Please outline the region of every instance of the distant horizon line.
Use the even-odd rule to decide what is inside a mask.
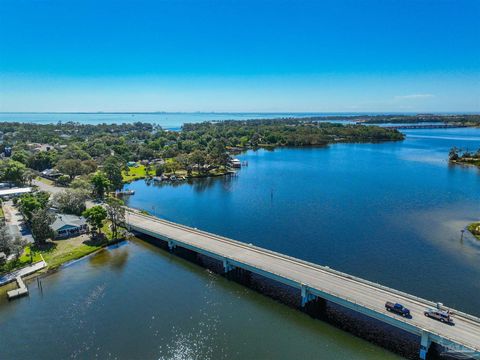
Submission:
[[[168,114],[308,114],[316,115],[314,114],[334,115],[338,114],[343,115],[349,114],[362,115],[368,115],[372,114],[381,115],[409,115],[413,114],[418,115],[480,115],[480,111],[452,111],[428,112],[414,111],[404,112],[394,111],[390,112],[386,111],[361,111],[357,112],[339,111],[308,111],[304,112],[300,111],[274,111],[270,112],[266,111],[0,111],[0,114],[141,114],[145,115]]]

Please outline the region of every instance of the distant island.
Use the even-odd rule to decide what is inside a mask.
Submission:
[[[400,114],[386,114],[382,115],[329,115],[302,117],[301,119],[296,117],[272,119],[272,120],[290,121],[288,120],[295,121],[299,120],[309,122],[348,121],[359,124],[406,124],[429,123],[440,123],[453,125],[472,126],[480,126],[480,114],[416,114],[412,115]],[[257,121],[273,121],[270,119],[262,119]]]
[[[378,115],[356,116],[347,117],[348,119],[360,123],[374,124],[385,123],[396,123],[400,124],[411,123],[442,123],[455,125],[476,126],[480,126],[480,114],[418,114],[414,115]],[[345,120],[345,117],[341,118]]]

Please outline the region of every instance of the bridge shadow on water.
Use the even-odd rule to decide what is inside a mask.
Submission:
[[[309,302],[302,308],[301,303],[301,295],[300,290],[265,277],[240,268],[234,268],[225,274],[222,262],[191,250],[177,246],[173,249],[169,249],[167,242],[144,234],[135,234],[135,236],[179,257],[246,287],[271,298],[285,305],[296,309],[314,318],[325,322],[349,333],[386,349],[408,359],[419,359],[420,337],[393,326],[354,311],[324,299],[318,298]],[[427,355],[427,359],[458,359],[459,357],[447,353],[440,345],[432,343]]]

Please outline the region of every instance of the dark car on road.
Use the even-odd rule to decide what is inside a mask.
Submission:
[[[400,315],[404,317],[411,317],[410,312],[410,310],[406,308],[402,305],[398,303],[386,302],[385,307],[387,311],[395,313]]]

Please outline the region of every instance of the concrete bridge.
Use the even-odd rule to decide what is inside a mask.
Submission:
[[[420,336],[420,348],[419,357],[424,360],[432,342],[439,344],[449,351],[467,358],[480,359],[480,319],[453,309],[455,325],[448,325],[424,316],[424,309],[431,307],[437,307],[436,303],[343,273],[335,270],[251,245],[143,214],[136,210],[128,209],[126,215],[126,222],[129,229],[165,241],[171,250],[177,247],[182,247],[223,262],[223,268],[226,273],[238,268],[266,277],[300,290],[302,306],[306,306],[309,302],[324,299]],[[398,302],[410,309],[412,318],[408,319],[386,311],[384,306],[386,301]]]
[[[450,128],[461,128],[468,127],[467,125],[457,124],[459,125],[451,124],[419,124],[417,125],[392,125],[384,126],[385,128],[394,129],[431,129]]]

